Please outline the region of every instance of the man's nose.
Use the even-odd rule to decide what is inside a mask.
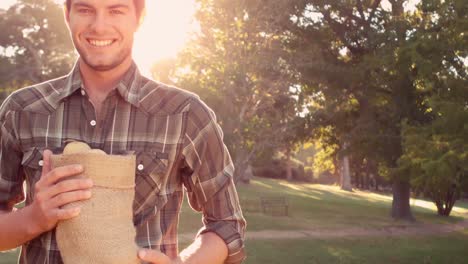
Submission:
[[[106,31],[109,25],[108,22],[108,20],[103,12],[98,12],[94,17],[94,18],[91,23],[91,27],[93,31],[97,33],[101,33]]]

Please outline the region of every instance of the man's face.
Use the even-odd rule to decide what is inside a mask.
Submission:
[[[82,61],[91,68],[98,71],[107,71],[113,69],[121,64],[125,62],[131,61],[131,57],[134,35],[138,27],[138,21],[133,0],[72,0],[70,10],[66,10],[66,18],[75,47],[80,55]]]

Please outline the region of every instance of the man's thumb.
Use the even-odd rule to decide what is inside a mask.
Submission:
[[[51,161],[50,163],[52,152],[49,150],[47,149],[43,151],[42,170],[42,175],[44,175],[51,171]]]
[[[138,257],[142,260],[152,263],[159,264],[170,264],[171,262],[168,256],[160,252],[155,250],[141,249],[140,249],[138,253]]]

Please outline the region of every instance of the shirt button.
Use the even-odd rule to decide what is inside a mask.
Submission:
[[[42,161],[44,160],[39,160],[38,165],[42,167],[44,162]]]
[[[90,123],[90,125],[94,127],[95,125],[96,127],[96,121],[95,120],[91,120]]]
[[[144,169],[144,165],[143,164],[139,164],[137,168],[138,168],[139,171],[142,171]]]
[[[81,89],[81,92],[82,96],[85,96],[86,94],[85,90],[83,89]]]

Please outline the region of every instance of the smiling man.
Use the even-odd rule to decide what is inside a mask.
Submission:
[[[137,233],[136,242],[142,249],[137,254],[142,261],[161,264],[180,263],[241,263],[245,256],[243,247],[245,224],[232,178],[234,169],[228,152],[223,142],[223,134],[212,111],[194,94],[150,80],[140,74],[132,58],[133,37],[138,28],[145,5],[144,0],[68,0],[65,4],[65,17],[76,49],[80,57],[69,75],[19,90],[6,99],[0,111],[0,251],[22,246],[19,263],[63,263],[55,241],[55,227],[58,221],[77,217],[80,212],[80,207],[62,208],[67,204],[91,198],[92,181],[70,177],[83,172],[83,166],[76,165],[51,169],[50,156],[53,152],[60,153],[68,141],[83,141],[110,154],[136,153],[137,158],[133,220]],[[177,238],[178,221],[185,188],[192,208],[203,213],[203,225],[191,245],[179,254]],[[24,199],[23,182],[27,185],[26,206],[18,211],[13,206]]]

